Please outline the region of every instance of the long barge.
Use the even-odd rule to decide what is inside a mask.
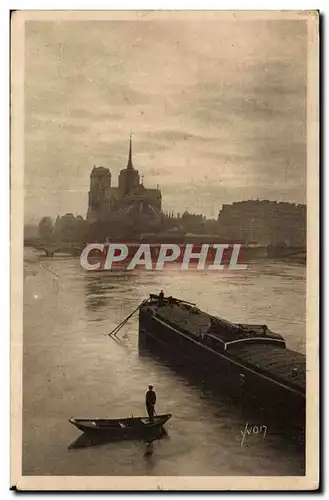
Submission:
[[[218,389],[225,388],[234,394],[256,402],[262,407],[270,407],[282,410],[293,419],[304,420],[306,395],[306,356],[287,348],[285,340],[281,335],[270,330],[266,325],[236,324],[202,311],[196,305],[173,298],[153,294],[139,307],[139,343],[150,342],[160,346],[160,351],[168,350],[178,358],[181,364],[192,369],[207,372],[218,385]]]

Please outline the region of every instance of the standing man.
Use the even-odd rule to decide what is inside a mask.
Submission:
[[[162,289],[159,294],[159,305],[163,305],[164,303],[164,293]]]
[[[148,390],[146,394],[146,405],[148,416],[149,414],[150,423],[153,423],[154,419],[154,409],[156,402],[156,394],[154,390],[153,389],[153,385],[148,385]]]

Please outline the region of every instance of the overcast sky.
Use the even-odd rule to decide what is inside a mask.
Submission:
[[[26,24],[25,85],[25,222],[36,222],[44,215],[55,216],[69,211],[86,216],[90,172],[94,164],[109,167],[112,173],[112,185],[117,185],[118,172],[127,164],[129,134],[133,133],[133,163],[143,177],[145,187],[155,187],[158,183],[162,191],[164,209],[180,212],[187,210],[215,217],[223,203],[253,198],[291,201],[306,203],[306,25],[304,21],[188,21],[174,20],[146,21],[31,21]]]

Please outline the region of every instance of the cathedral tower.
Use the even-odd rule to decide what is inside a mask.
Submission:
[[[90,219],[94,218],[99,219],[105,218],[109,203],[110,198],[111,186],[111,174],[109,169],[101,166],[97,167],[94,166],[90,176],[90,187],[89,196],[88,211],[87,218]]]
[[[129,152],[128,157],[128,161],[126,169],[121,170],[119,176],[119,189],[121,196],[125,196],[132,188],[140,184],[140,179],[139,172],[134,169],[132,161],[132,143],[130,135]]]

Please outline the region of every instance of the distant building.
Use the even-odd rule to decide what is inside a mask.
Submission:
[[[72,213],[67,213],[61,217],[57,216],[54,226],[54,236],[57,240],[69,242],[73,242],[84,241],[86,234],[86,226],[85,221],[82,216],[78,215],[76,216]]]
[[[306,246],[306,205],[272,201],[266,200],[249,200],[224,205],[218,216],[218,231],[223,237],[241,241],[248,243],[253,243],[263,245],[277,245]]]
[[[110,169],[102,167],[94,167],[90,176],[90,186],[87,217],[87,220],[91,222],[106,222],[114,218],[126,218],[134,214],[139,214],[141,219],[145,218],[160,217],[161,213],[162,197],[161,192],[158,188],[154,189],[145,188],[140,180],[140,176],[138,170],[134,169],[132,159],[132,146],[130,137],[129,151],[127,167],[119,172],[118,186],[112,186],[112,182]]]

